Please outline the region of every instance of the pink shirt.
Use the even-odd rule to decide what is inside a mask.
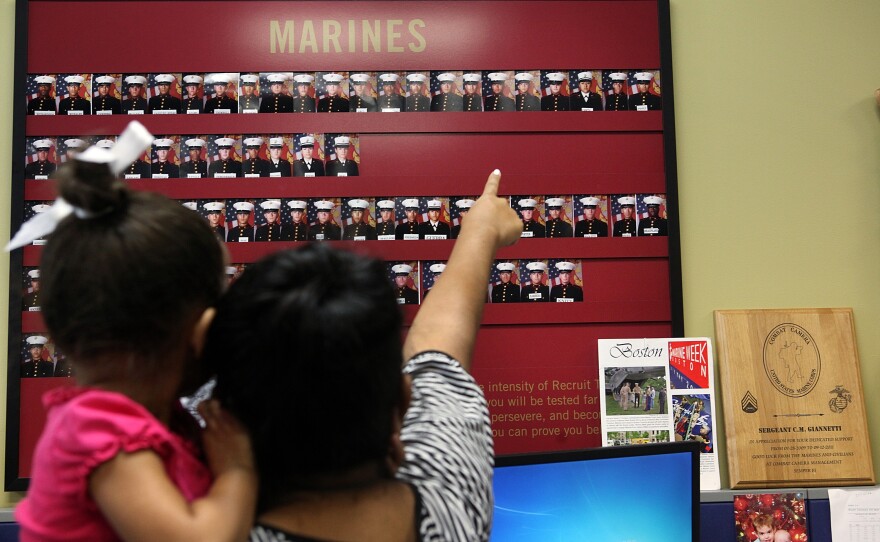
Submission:
[[[114,541],[119,539],[92,499],[88,489],[88,479],[92,471],[121,452],[133,452],[146,449],[153,450],[161,459],[169,477],[189,502],[207,494],[212,482],[211,471],[199,460],[193,445],[172,432],[140,404],[119,393],[87,388],[59,388],[46,393],[43,398],[47,413],[46,426],[35,448],[32,475],[27,495],[16,508],[15,517],[20,525],[20,541]]]

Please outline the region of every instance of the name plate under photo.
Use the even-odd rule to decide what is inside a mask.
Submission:
[[[851,309],[715,310],[715,327],[718,349],[718,363],[727,440],[731,488],[842,486],[875,484],[865,411],[865,400],[860,375],[860,367]]]

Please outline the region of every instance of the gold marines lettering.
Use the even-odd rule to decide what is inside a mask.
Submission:
[[[420,31],[427,26],[423,19],[355,20],[340,21],[331,19],[317,20],[269,20],[269,29],[270,53],[302,54],[307,53],[353,53],[357,52],[420,53],[426,49],[426,39]]]

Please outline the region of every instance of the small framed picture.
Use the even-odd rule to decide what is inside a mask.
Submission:
[[[372,72],[352,72],[349,76],[350,83],[349,98],[349,111],[358,113],[377,112],[379,108],[377,86],[376,74]]]
[[[227,238],[227,212],[225,200],[209,199],[207,200],[198,200],[196,210],[206,221],[221,242],[225,242]]]
[[[518,303],[521,299],[521,291],[518,260],[504,260],[494,262],[490,276],[489,297],[491,303]]]
[[[324,162],[324,134],[295,134],[292,139],[294,147],[293,177],[322,177],[325,175]]]
[[[395,231],[396,226],[395,213],[396,206],[394,197],[377,197],[375,205],[376,211],[376,223],[377,239],[381,241],[396,240]]]
[[[56,115],[57,111],[56,90],[56,74],[30,74],[27,78],[27,115]]]
[[[56,141],[54,138],[27,138],[26,146],[27,148],[25,171],[25,179],[46,180],[56,170],[58,158],[57,154]]]
[[[148,110],[147,89],[147,74],[141,73],[131,73],[129,74],[124,74],[122,80],[123,85],[122,94],[122,113],[130,115],[141,115],[146,114]]]
[[[572,197],[567,195],[561,196],[549,196],[543,200],[546,212],[545,218],[546,238],[571,238],[573,235],[573,229],[571,219],[573,211],[573,206]]]
[[[424,300],[438,279],[439,279],[446,268],[446,261],[439,261],[431,260],[421,262],[421,286],[422,300]]]
[[[61,115],[70,115],[79,116],[91,114],[91,103],[90,99],[92,83],[91,74],[87,73],[74,73],[70,74],[59,74],[58,81],[60,84],[57,93],[59,99],[58,112]]]
[[[342,223],[341,214],[341,198],[337,197],[327,197],[323,198],[314,198],[309,201],[308,213],[309,227],[308,238],[312,241],[318,241],[341,240],[342,234],[342,229],[340,225]]]
[[[463,82],[462,78],[463,72],[459,71],[430,71],[431,89],[430,88],[431,99],[430,111],[439,112],[444,112],[463,111],[463,99],[462,94]]]
[[[528,259],[526,260],[520,260],[519,276],[521,277],[521,302],[550,302],[550,291],[548,269],[548,261],[540,259]]]
[[[513,71],[488,71],[484,73],[483,83],[484,111],[515,111],[515,104],[514,95],[512,84],[514,73]]]
[[[348,72],[316,72],[317,112],[331,113],[334,112],[348,112],[350,107],[347,97],[349,92],[348,85]]]
[[[544,196],[511,196],[511,207],[519,214],[523,224],[522,238],[542,238],[546,237],[546,229],[544,217]]]
[[[581,302],[584,300],[582,263],[580,260],[558,259],[549,259],[548,266],[550,289],[550,302]]]
[[[571,89],[570,100],[570,109],[573,111],[582,111],[587,112],[604,110],[604,106],[601,81],[601,70],[582,69],[569,71],[569,85]]]
[[[403,72],[379,72],[377,79],[379,87],[378,96],[378,107],[379,111],[387,113],[398,113],[406,110],[406,105],[404,95],[404,91],[401,83],[405,81]]]
[[[397,303],[403,305],[419,305],[419,263],[416,261],[398,261],[396,262],[387,262],[386,266],[389,278],[394,283]]]
[[[517,70],[514,75],[514,81],[516,88],[515,97],[516,111],[541,111],[540,70]]]
[[[359,151],[359,137],[355,134],[326,134],[325,139],[325,155],[327,160],[325,168],[327,176],[343,177],[359,176],[359,166],[361,159]]]
[[[583,238],[608,237],[609,232],[608,221],[608,200],[607,195],[585,194],[574,196],[574,215],[576,223],[574,233],[574,237]]]
[[[242,176],[241,151],[241,143],[239,135],[232,134],[222,135],[209,136],[207,143],[207,153],[209,161],[208,166],[208,176],[215,178],[233,178]]]
[[[375,217],[375,200],[372,198],[352,198],[350,199],[344,199],[341,211],[341,221],[343,225],[343,229],[342,240],[357,241],[377,240],[376,224]]]
[[[475,203],[478,196],[452,196],[447,199],[450,202],[449,209],[451,229],[450,238],[456,240],[461,231],[462,221],[468,213],[470,209]]]
[[[176,135],[162,136],[155,138],[152,145],[150,160],[151,177],[155,179],[161,179],[176,178],[180,177],[180,158],[179,154],[180,144],[180,136]]]
[[[205,86],[206,102],[204,106],[204,112],[210,114],[229,114],[238,112],[238,99],[237,92],[240,74],[236,73],[210,73],[205,75]]]
[[[430,89],[429,78],[429,72],[407,72],[405,77],[406,85],[405,110],[408,112],[426,112],[430,110],[431,99],[429,93]]]
[[[122,110],[121,104],[122,90],[122,73],[97,73],[93,75],[92,100],[92,110],[95,115],[104,115],[121,114]]]
[[[308,241],[308,236],[309,225],[308,216],[308,201],[303,198],[291,198],[282,200],[282,228],[281,232],[283,241]]]
[[[239,87],[238,92],[239,96],[238,103],[239,108],[238,112],[244,114],[255,114],[260,112],[261,91],[264,87],[265,80],[262,79],[260,73],[249,72],[251,73],[241,73],[239,76]]]
[[[776,542],[808,542],[807,517],[805,495],[801,492],[791,492],[787,493],[753,493],[734,495],[733,507],[737,541]],[[875,524],[863,523],[863,529],[858,529],[868,537],[872,537],[877,533]],[[849,540],[858,540],[858,534],[850,532],[855,536]]]
[[[225,203],[226,213],[226,242],[255,242],[255,219],[257,206],[255,199],[235,198],[237,199],[227,199]]]
[[[253,239],[257,242],[276,242],[283,241],[281,214],[282,200],[277,198],[267,198],[256,201],[254,216],[255,234]]]
[[[566,111],[570,110],[570,101],[569,97],[570,93],[567,70],[541,70],[541,86],[542,90],[541,107],[541,111]]]
[[[183,92],[181,109],[183,114],[200,114],[204,112],[205,92],[203,85],[204,79],[204,73],[183,72],[181,76]]]
[[[23,270],[22,293],[22,312],[41,312],[41,282],[40,269],[37,267],[25,267]]]
[[[293,72],[270,72],[260,74],[260,103],[258,111],[261,113],[289,113],[293,112]]]
[[[635,215],[636,196],[632,194],[614,194],[609,196],[611,207],[610,213],[613,221],[612,233],[613,237],[633,237],[637,236],[637,225]]]
[[[299,72],[294,74],[293,78],[295,91],[293,99],[293,112],[298,113],[311,113],[316,111],[316,90],[314,85],[315,79],[314,73],[307,73]]]
[[[638,236],[668,236],[668,226],[666,202],[665,194],[640,194],[637,198],[637,205],[638,225],[637,232]]]
[[[426,218],[427,210],[427,198],[423,197],[399,197],[395,199],[396,219],[395,238],[398,240],[420,240],[420,224]]]
[[[182,107],[182,98],[181,77],[181,73],[160,73],[148,75],[148,112],[152,114],[177,114],[181,113]]]

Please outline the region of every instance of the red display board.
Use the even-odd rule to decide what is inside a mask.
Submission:
[[[157,73],[175,77],[172,96],[187,97],[185,74],[200,74],[206,84],[198,92],[202,104],[213,74],[235,75],[228,95],[241,99],[242,80],[268,88],[267,74],[278,72],[318,76],[312,93],[320,98],[326,73],[400,74],[399,90],[407,94],[406,74],[426,73],[425,94],[430,99],[442,91],[436,74],[480,74],[480,103],[492,104],[493,83],[504,73],[509,98],[516,99],[525,73],[532,73],[534,96],[569,100],[583,87],[599,95],[600,106],[561,111],[431,111],[243,114],[236,108],[227,114],[161,114],[148,110],[136,116],[152,133],[173,138],[179,167],[187,161],[185,140],[206,139],[209,162],[220,135],[234,139],[233,156],[245,161],[244,140],[262,135],[261,157],[271,136],[284,139],[292,163],[300,149],[297,134],[320,135],[329,165],[338,133],[357,141],[358,176],[334,177],[133,178],[127,182],[137,189],[157,191],[199,208],[206,202],[331,199],[368,198],[375,217],[382,198],[441,198],[447,213],[457,199],[479,194],[488,172],[497,167],[503,172],[502,190],[516,209],[522,199],[537,198],[542,223],[550,220],[553,197],[564,199],[563,214],[572,228],[583,219],[582,196],[597,196],[608,230],[615,230],[627,197],[636,202],[634,223],[648,220],[645,198],[662,196],[665,234],[593,237],[528,238],[499,252],[497,261],[511,263],[519,287],[528,282],[527,262],[542,262],[549,267],[547,288],[559,283],[555,262],[572,262],[584,299],[568,303],[488,303],[472,368],[489,401],[497,454],[573,449],[600,445],[596,339],[622,337],[668,337],[682,334],[680,259],[668,10],[667,0],[597,1],[375,2],[17,1],[16,65],[12,231],[56,194],[53,181],[35,173],[43,140],[50,160],[60,164],[70,140],[94,141],[118,134],[133,117],[123,114],[97,114],[99,77],[114,74],[122,100],[131,74],[145,77],[144,99],[158,95]],[[57,373],[64,356],[53,349],[34,299],[33,272],[39,268],[41,248],[38,244],[13,252],[11,269],[6,490],[25,489],[32,451],[45,419],[39,396],[49,388],[73,383]],[[332,243],[392,262],[414,262],[426,274],[430,263],[446,261],[455,241],[422,239]],[[298,246],[300,242],[227,243],[232,262],[244,266],[271,252]],[[92,114],[59,114],[72,74],[82,74]],[[41,95],[39,76],[54,78],[47,100],[54,100],[57,113],[28,113]],[[651,95],[663,108],[636,104],[642,74],[649,74]],[[53,374],[32,375],[37,357],[53,364]],[[37,353],[28,337],[47,337],[47,344]],[[554,74],[563,74],[561,95],[553,95]],[[402,306],[408,326],[419,305]],[[615,93],[629,110],[609,110]],[[374,97],[384,96],[377,82]],[[622,77],[620,92],[613,84]]]

